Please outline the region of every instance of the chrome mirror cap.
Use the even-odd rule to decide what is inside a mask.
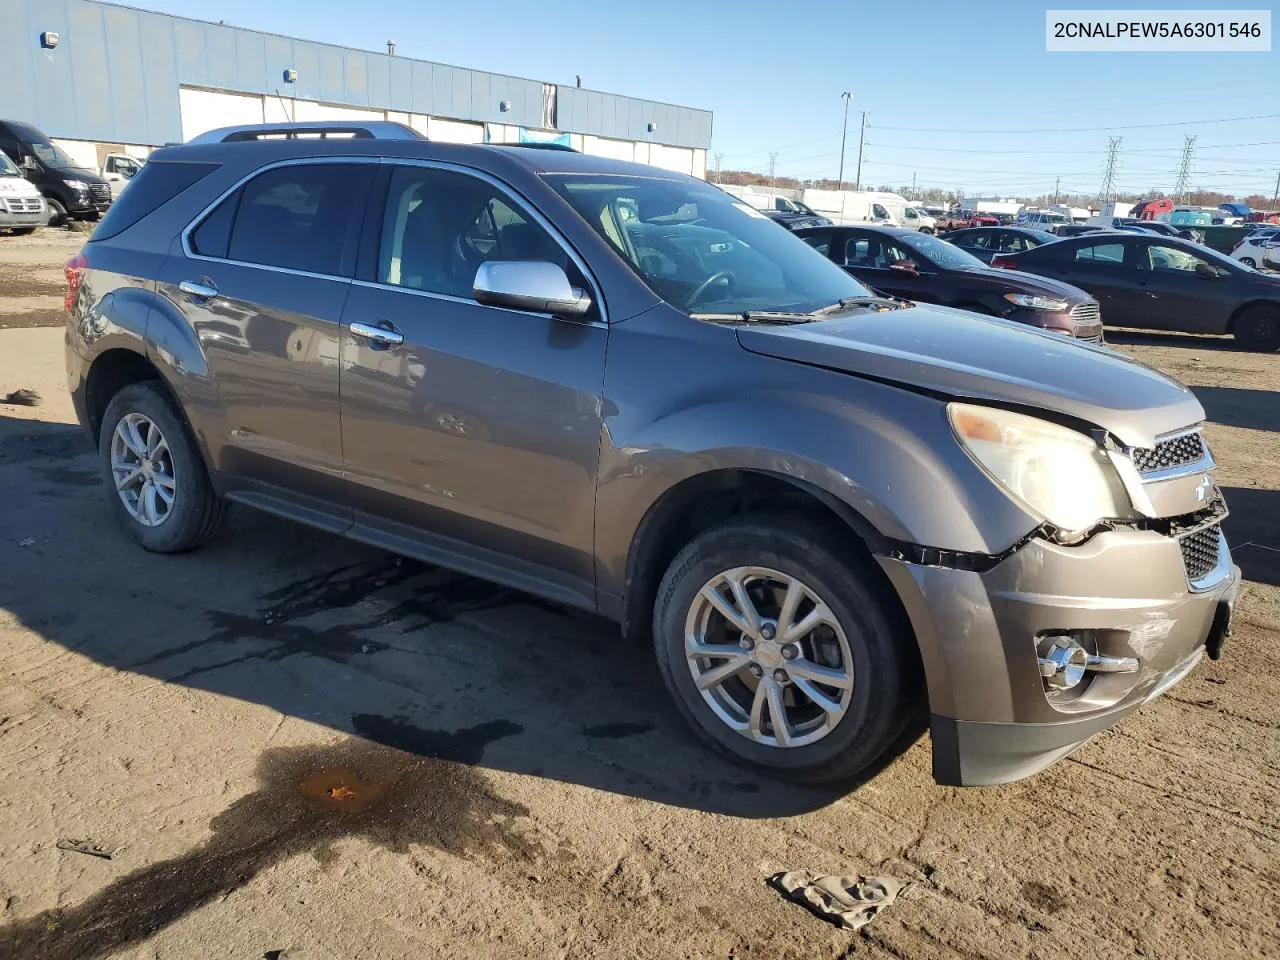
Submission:
[[[487,261],[478,268],[473,285],[473,296],[480,304],[545,313],[561,316],[582,316],[591,308],[592,300],[583,290],[571,286],[564,270],[558,265],[544,261]]]

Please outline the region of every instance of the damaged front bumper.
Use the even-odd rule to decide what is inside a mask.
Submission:
[[[1184,677],[1207,651],[1216,657],[1230,624],[1230,612],[1240,578],[1224,538],[1219,535],[1217,564],[1190,581],[1179,539],[1154,530],[1125,528],[1103,531],[1084,543],[1068,547],[1034,536],[988,566],[941,556],[885,556],[878,558],[903,602],[919,642],[930,700],[935,779],[941,784],[974,786],[1006,783],[1030,775],[1066,755]],[[1055,637],[1067,637],[1083,646],[1099,668],[1085,668],[1084,679],[1069,689],[1059,689],[1045,679],[1041,653]]]

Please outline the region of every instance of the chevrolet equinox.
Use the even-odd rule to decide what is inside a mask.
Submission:
[[[1203,407],[1183,385],[1111,351],[965,311],[883,298],[757,211],[696,178],[560,149],[432,143],[396,123],[226,128],[156,152],[68,268],[67,373],[78,417],[97,446],[110,506],[145,550],[189,551],[216,532],[227,502],[239,503],[613,618],[627,635],[651,636],[663,681],[694,732],[734,760],[795,782],[846,781],[885,758],[928,704],[936,780],[965,785],[1004,783],[1040,770],[1183,678],[1204,654],[1220,655],[1239,578],[1220,528],[1226,511],[1202,434]]]

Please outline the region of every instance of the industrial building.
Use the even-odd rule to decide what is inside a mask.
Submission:
[[[383,54],[87,0],[0,0],[0,117],[36,125],[81,164],[96,170],[107,153],[124,152],[143,157],[153,148],[229,124],[336,119],[387,119],[409,124],[433,140],[457,142],[519,142],[555,140],[587,153],[640,162],[703,177],[712,130],[711,112],[399,56],[391,43]]]

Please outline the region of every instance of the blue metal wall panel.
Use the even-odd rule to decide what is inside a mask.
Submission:
[[[501,122],[534,128],[542,126],[542,82],[300,40],[86,0],[0,0],[0,115],[28,120],[55,137],[155,145],[180,138],[179,85],[185,85],[427,114],[462,120]],[[557,90],[557,124],[560,130],[699,147],[710,145],[711,113],[560,85]],[[62,41],[55,50],[40,49],[38,38],[43,31],[59,32]],[[297,83],[285,84],[284,70],[297,70]],[[513,107],[503,114],[498,105],[506,99]],[[658,124],[654,135],[645,130],[649,121]]]
[[[110,73],[110,110],[114,111],[114,132],[119,141],[129,143],[144,141],[149,134],[146,91],[143,71],[144,63],[137,12],[126,8],[103,6],[102,11],[105,42],[104,53],[111,51],[108,66]]]

